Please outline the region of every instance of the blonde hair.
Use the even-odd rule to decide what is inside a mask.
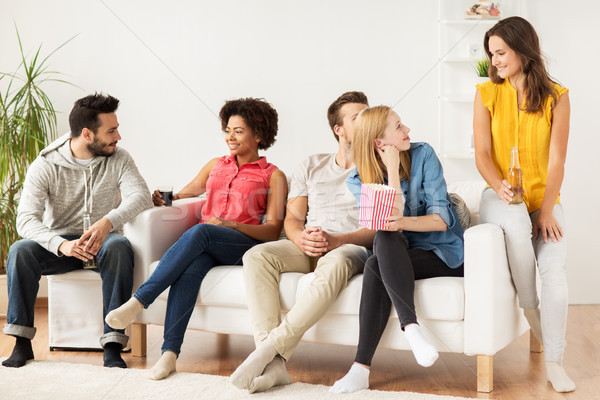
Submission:
[[[352,144],[352,150],[354,162],[357,167],[362,183],[372,183],[385,184],[385,179],[386,169],[377,152],[374,140],[382,138],[387,127],[389,114],[393,110],[389,107],[384,105],[363,109],[355,120]],[[400,154],[400,162],[399,171],[401,180],[410,178],[411,163],[409,151],[402,151]]]

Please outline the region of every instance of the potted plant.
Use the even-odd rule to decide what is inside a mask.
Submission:
[[[485,82],[490,79],[489,78],[489,68],[490,62],[488,57],[484,56],[482,59],[477,62],[475,66],[475,70],[477,74],[477,83],[481,83]]]
[[[40,45],[32,57],[26,57],[18,31],[17,36],[19,44],[21,63],[14,73],[0,73],[0,91],[0,172],[0,315],[5,315],[7,306],[6,269],[6,260],[9,248],[19,237],[16,228],[16,216],[19,197],[28,167],[46,145],[56,137],[56,113],[51,101],[40,86],[50,81],[69,83],[57,78],[58,72],[48,71],[48,58],[68,42],[64,43],[42,59]]]

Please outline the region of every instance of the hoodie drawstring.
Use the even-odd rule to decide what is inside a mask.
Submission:
[[[88,167],[90,172],[89,197],[89,210],[88,207],[88,180],[85,168],[84,169],[84,186],[85,190],[84,195],[84,213],[90,214],[91,216],[93,204],[93,184],[92,171],[92,167],[90,164]]]

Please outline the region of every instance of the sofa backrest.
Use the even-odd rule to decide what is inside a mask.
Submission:
[[[481,180],[469,180],[467,181],[459,181],[447,184],[447,189],[449,193],[457,193],[465,202],[471,214],[471,221],[472,225],[480,224],[479,211],[480,201],[482,192],[486,185],[485,181]]]

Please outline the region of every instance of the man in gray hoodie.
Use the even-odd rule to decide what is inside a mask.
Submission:
[[[120,101],[110,95],[94,94],[76,101],[69,117],[71,133],[63,136],[44,149],[30,166],[24,184],[17,215],[17,231],[24,238],[12,244],[7,259],[7,273],[9,301],[6,324],[2,332],[16,337],[16,343],[11,356],[1,364],[8,367],[20,367],[34,357],[31,343],[36,331],[34,324],[34,308],[41,275],[59,274],[83,268],[84,261],[98,258],[94,270],[102,277],[103,308],[104,318],[108,312],[118,307],[130,298],[133,284],[133,252],[127,239],[121,234],[123,225],[142,211],[152,206],[149,190],[130,155],[116,144],[121,139],[116,113]],[[127,367],[119,352],[129,341],[123,330],[114,330],[104,323],[104,333],[99,340],[104,349],[104,366],[109,367]],[[90,217],[91,227],[83,232],[84,213]]]

